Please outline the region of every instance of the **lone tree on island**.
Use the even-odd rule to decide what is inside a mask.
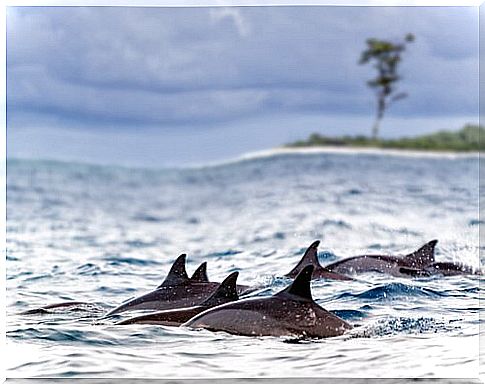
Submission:
[[[367,49],[362,52],[359,64],[365,64],[371,61],[375,63],[374,67],[378,70],[377,78],[372,79],[367,82],[368,86],[375,89],[377,100],[377,106],[376,119],[372,131],[372,138],[376,140],[379,133],[379,126],[386,110],[393,102],[407,97],[406,92],[396,93],[396,82],[402,78],[397,73],[397,69],[398,65],[401,60],[401,55],[405,48],[407,43],[413,42],[415,38],[413,34],[410,33],[406,35],[403,43],[393,43],[389,41],[371,38],[366,41],[367,45]]]

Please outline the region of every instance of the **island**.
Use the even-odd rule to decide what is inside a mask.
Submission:
[[[330,137],[315,133],[309,136],[308,140],[302,140],[287,144],[284,146],[288,148],[303,147],[317,147],[322,146],[345,147],[378,148],[414,150],[439,151],[455,151],[459,152],[484,150],[483,138],[484,139],[485,128],[478,125],[468,124],[458,131],[448,131],[444,130],[429,134],[412,137],[405,137],[394,139],[375,139],[364,136],[348,136]]]

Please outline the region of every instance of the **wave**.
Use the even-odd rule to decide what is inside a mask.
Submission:
[[[447,322],[427,317],[412,318],[400,317],[389,317],[380,319],[374,323],[355,329],[352,333],[352,337],[362,338],[381,337],[402,334],[417,334],[443,332],[449,332],[460,328],[459,326],[451,325]]]
[[[167,165],[141,166],[121,164],[103,163],[96,163],[88,161],[74,160],[42,159],[11,158],[7,160],[7,167],[14,165],[34,163],[35,164],[42,164],[46,166],[61,167],[69,166],[73,167],[90,168],[98,168],[115,170],[164,171],[191,170],[218,167],[262,159],[285,156],[305,156],[323,154],[352,155],[361,155],[384,156],[415,158],[458,159],[479,159],[479,152],[468,152],[464,153],[460,152],[444,151],[427,151],[396,149],[388,149],[357,147],[337,147],[327,146],[325,147],[301,147],[297,148],[281,147],[244,153],[227,159],[221,159],[199,163],[190,163],[178,165]]]
[[[265,157],[270,157],[285,154],[299,155],[318,154],[336,154],[355,155],[357,154],[370,155],[408,157],[425,158],[448,158],[452,159],[461,158],[478,158],[478,152],[465,152],[467,153],[448,151],[423,151],[415,150],[393,149],[370,148],[360,147],[337,147],[327,146],[325,147],[311,147],[289,148],[283,147],[247,153],[239,157],[242,159],[251,159]]]
[[[67,343],[72,345],[74,343],[104,346],[111,346],[120,344],[120,341],[114,336],[109,337],[104,333],[93,331],[78,329],[68,329],[49,327],[36,327],[17,328],[16,330],[7,332],[8,336],[14,339],[25,339],[50,341],[58,343]]]
[[[427,158],[430,159],[448,159],[452,160],[467,159],[479,159],[479,153],[468,153],[440,151],[432,151],[427,152],[423,151],[400,150],[369,148],[322,147],[283,148],[277,148],[251,152],[246,153],[232,158],[212,161],[201,163],[194,163],[167,168],[173,170],[192,170],[214,168],[237,165],[242,163],[279,157],[296,156],[310,156],[330,154],[341,155],[349,155],[356,156],[356,155],[392,157],[401,157],[415,159]]]
[[[438,297],[443,296],[439,292],[426,288],[409,285],[401,283],[394,282],[392,283],[386,284],[355,294],[350,292],[346,292],[339,295],[337,299],[350,298],[354,299],[367,300],[374,302],[379,301],[388,301],[405,297]]]

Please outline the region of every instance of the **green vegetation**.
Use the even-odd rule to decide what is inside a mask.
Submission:
[[[480,126],[468,124],[459,131],[441,131],[431,134],[413,137],[407,137],[396,139],[373,139],[363,136],[326,137],[316,133],[312,134],[307,140],[299,141],[287,145],[287,147],[341,146],[344,147],[367,147],[380,148],[441,151],[477,151],[485,148],[483,142],[479,142],[479,137],[485,138],[485,128]]]
[[[367,40],[367,49],[362,52],[359,64],[366,64],[370,62],[374,63],[374,67],[377,71],[377,76],[366,83],[368,86],[375,90],[377,101],[376,119],[372,129],[372,136],[373,140],[377,139],[379,132],[379,126],[382,119],[387,108],[394,102],[407,97],[406,92],[396,93],[397,83],[401,78],[397,73],[398,65],[401,61],[401,55],[405,48],[407,43],[413,42],[415,38],[413,34],[410,33],[406,35],[403,43],[394,43],[389,41],[372,38]]]

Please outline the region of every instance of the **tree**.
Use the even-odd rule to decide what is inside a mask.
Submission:
[[[389,41],[371,38],[366,41],[367,45],[367,49],[362,52],[359,64],[365,64],[372,61],[378,73],[376,78],[372,79],[367,82],[368,86],[375,90],[377,99],[377,104],[376,119],[372,129],[372,137],[375,141],[378,136],[380,123],[387,108],[394,102],[408,96],[405,92],[396,93],[396,84],[401,78],[396,71],[401,60],[401,55],[405,48],[407,43],[413,42],[415,38],[413,34],[410,33],[406,35],[403,43],[393,43]]]

